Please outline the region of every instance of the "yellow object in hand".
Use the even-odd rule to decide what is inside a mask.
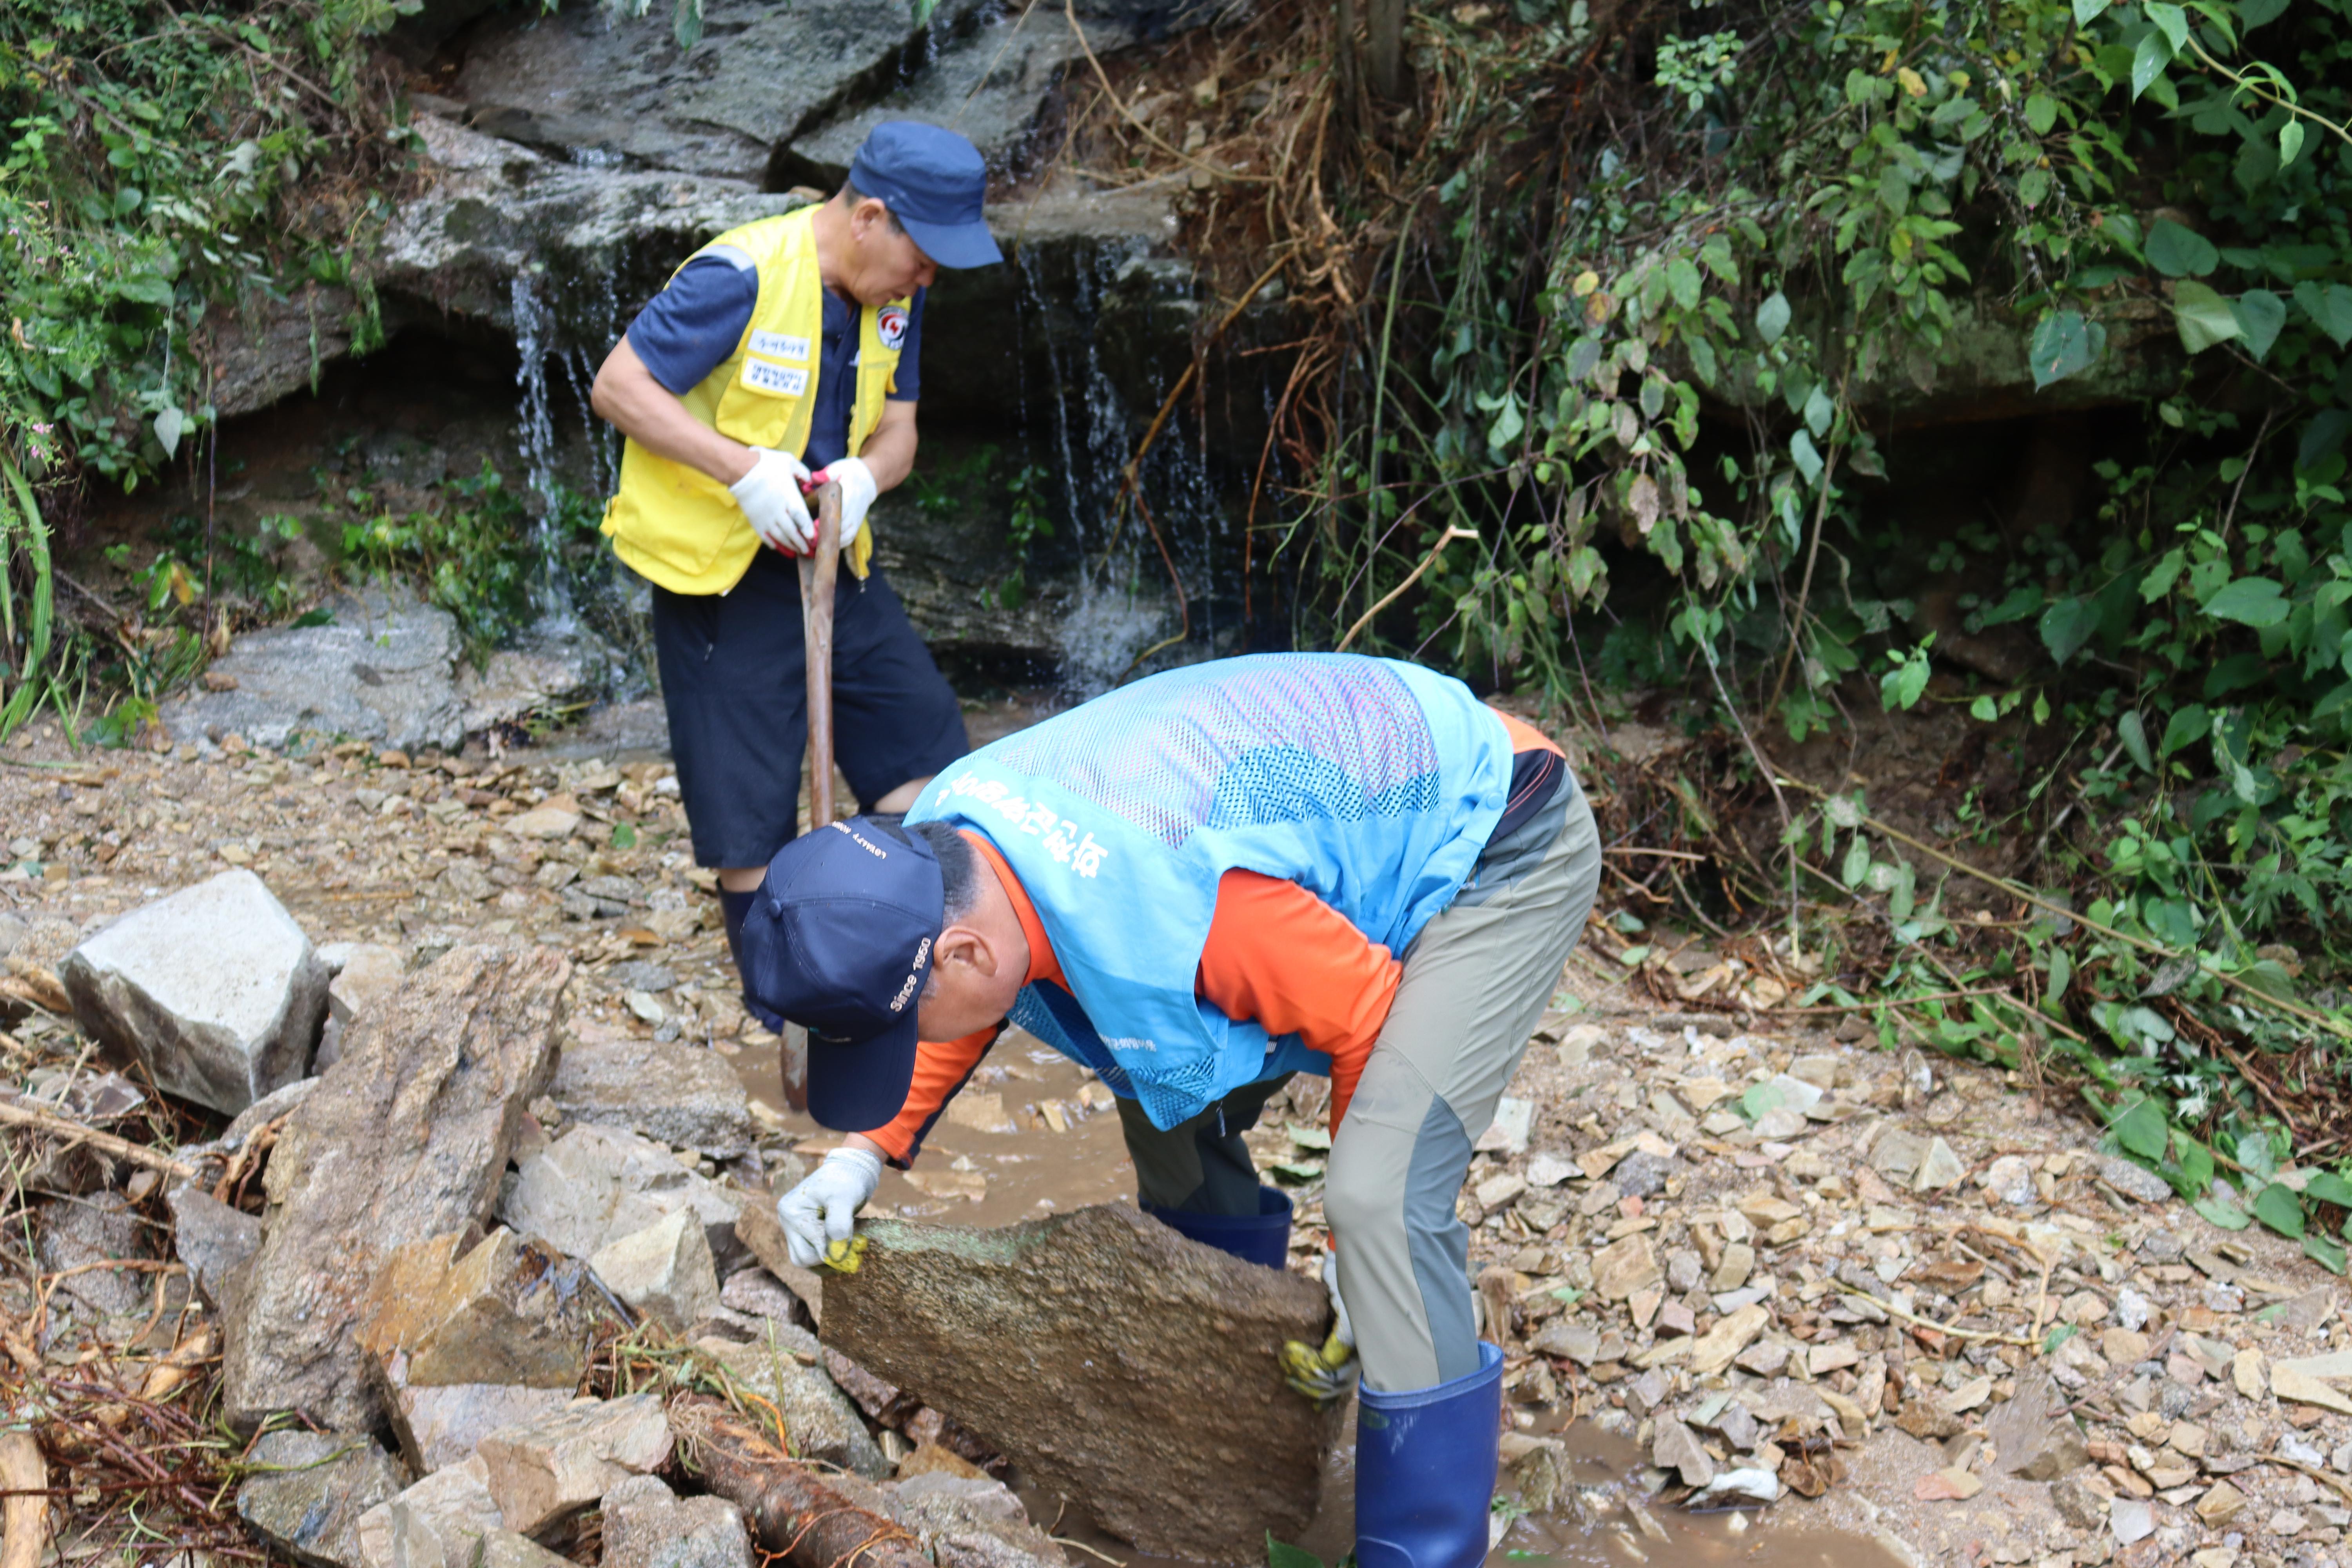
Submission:
[[[823,1261],[825,1267],[845,1274],[856,1273],[868,1244],[867,1238],[862,1235],[847,1240],[829,1241]]]
[[[1280,1355],[1286,1385],[1319,1405],[1328,1405],[1345,1397],[1355,1368],[1355,1347],[1336,1332],[1318,1349],[1300,1341],[1287,1341]]]

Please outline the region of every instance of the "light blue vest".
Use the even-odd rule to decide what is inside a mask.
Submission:
[[[1507,803],[1513,746],[1503,722],[1458,681],[1405,663],[1342,655],[1265,655],[1215,661],[1160,673],[995,742],[942,772],[908,816],[980,830],[1001,850],[1032,900],[1070,989],[1035,984],[1022,989],[1011,1019],[1090,1068],[1164,1129],[1192,1117],[1242,1084],[1291,1071],[1328,1072],[1328,1057],[1223,1014],[1193,993],[1222,874],[1238,868],[1300,884],[1373,941],[1400,955],[1426,921],[1450,903],[1474,867]]]

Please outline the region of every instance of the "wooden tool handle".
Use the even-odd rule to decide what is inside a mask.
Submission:
[[[804,626],[807,691],[806,713],[812,774],[811,826],[821,826],[835,820],[832,688],[833,615],[839,561],[841,527],[841,491],[837,483],[827,482],[813,492],[818,527],[814,553],[800,563]]]

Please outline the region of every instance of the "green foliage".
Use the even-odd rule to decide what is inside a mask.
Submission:
[[[341,518],[341,545],[347,563],[376,574],[405,576],[419,581],[425,597],[455,616],[470,653],[478,658],[530,623],[548,565],[534,543],[534,529],[520,495],[508,487],[487,459],[477,476],[445,483],[429,507],[397,516],[376,508],[373,493],[359,488],[346,489],[329,516]],[[547,523],[560,540],[593,531],[593,507],[579,497],[562,496]]]
[[[97,479],[131,489],[192,449],[194,437],[209,427],[214,333],[242,308],[320,285],[347,288],[357,300],[356,341],[364,348],[375,331],[362,256],[383,206],[367,181],[394,148],[383,111],[390,97],[366,41],[418,0],[226,0],[180,8],[162,0],[66,0],[0,9],[0,289],[10,320],[0,343],[0,455],[10,490],[0,549],[8,594],[48,601],[40,499]],[[60,698],[59,644],[34,638],[31,620],[7,625],[1,735],[21,721],[39,692]]]

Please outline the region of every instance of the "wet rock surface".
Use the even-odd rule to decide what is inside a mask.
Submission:
[[[405,1480],[398,1462],[379,1449],[369,1435],[285,1430],[267,1434],[253,1446],[247,1460],[258,1471],[237,1489],[236,1511],[256,1534],[276,1549],[313,1568],[352,1568],[361,1561],[359,1519],[402,1490]]]
[[[466,732],[454,683],[459,640],[454,617],[400,591],[372,589],[330,601],[327,624],[265,629],[240,637],[209,668],[210,685],[163,704],[162,721],[175,734],[217,740],[233,733],[256,745],[280,747],[299,733],[355,737],[401,750],[434,745],[455,748]]]
[[[1130,1208],[1107,1205],[992,1233],[878,1222],[863,1268],[827,1283],[824,1342],[965,1424],[1017,1460],[1042,1489],[1084,1503],[1107,1528],[1150,1552],[1245,1562],[1268,1531],[1293,1535],[1312,1518],[1323,1458],[1337,1436],[1335,1416],[1317,1414],[1282,1384],[1277,1357],[1285,1341],[1318,1339],[1327,1326],[1328,1302],[1311,1280],[1249,1265],[1188,1240]],[[971,1356],[976,1342],[1000,1345],[1003,1354]]]
[[[121,1061],[136,1063],[163,1090],[230,1115],[305,1074],[325,1011],[329,974],[303,931],[258,878],[247,870],[230,869],[115,921],[67,954],[58,972],[82,1026]]]

